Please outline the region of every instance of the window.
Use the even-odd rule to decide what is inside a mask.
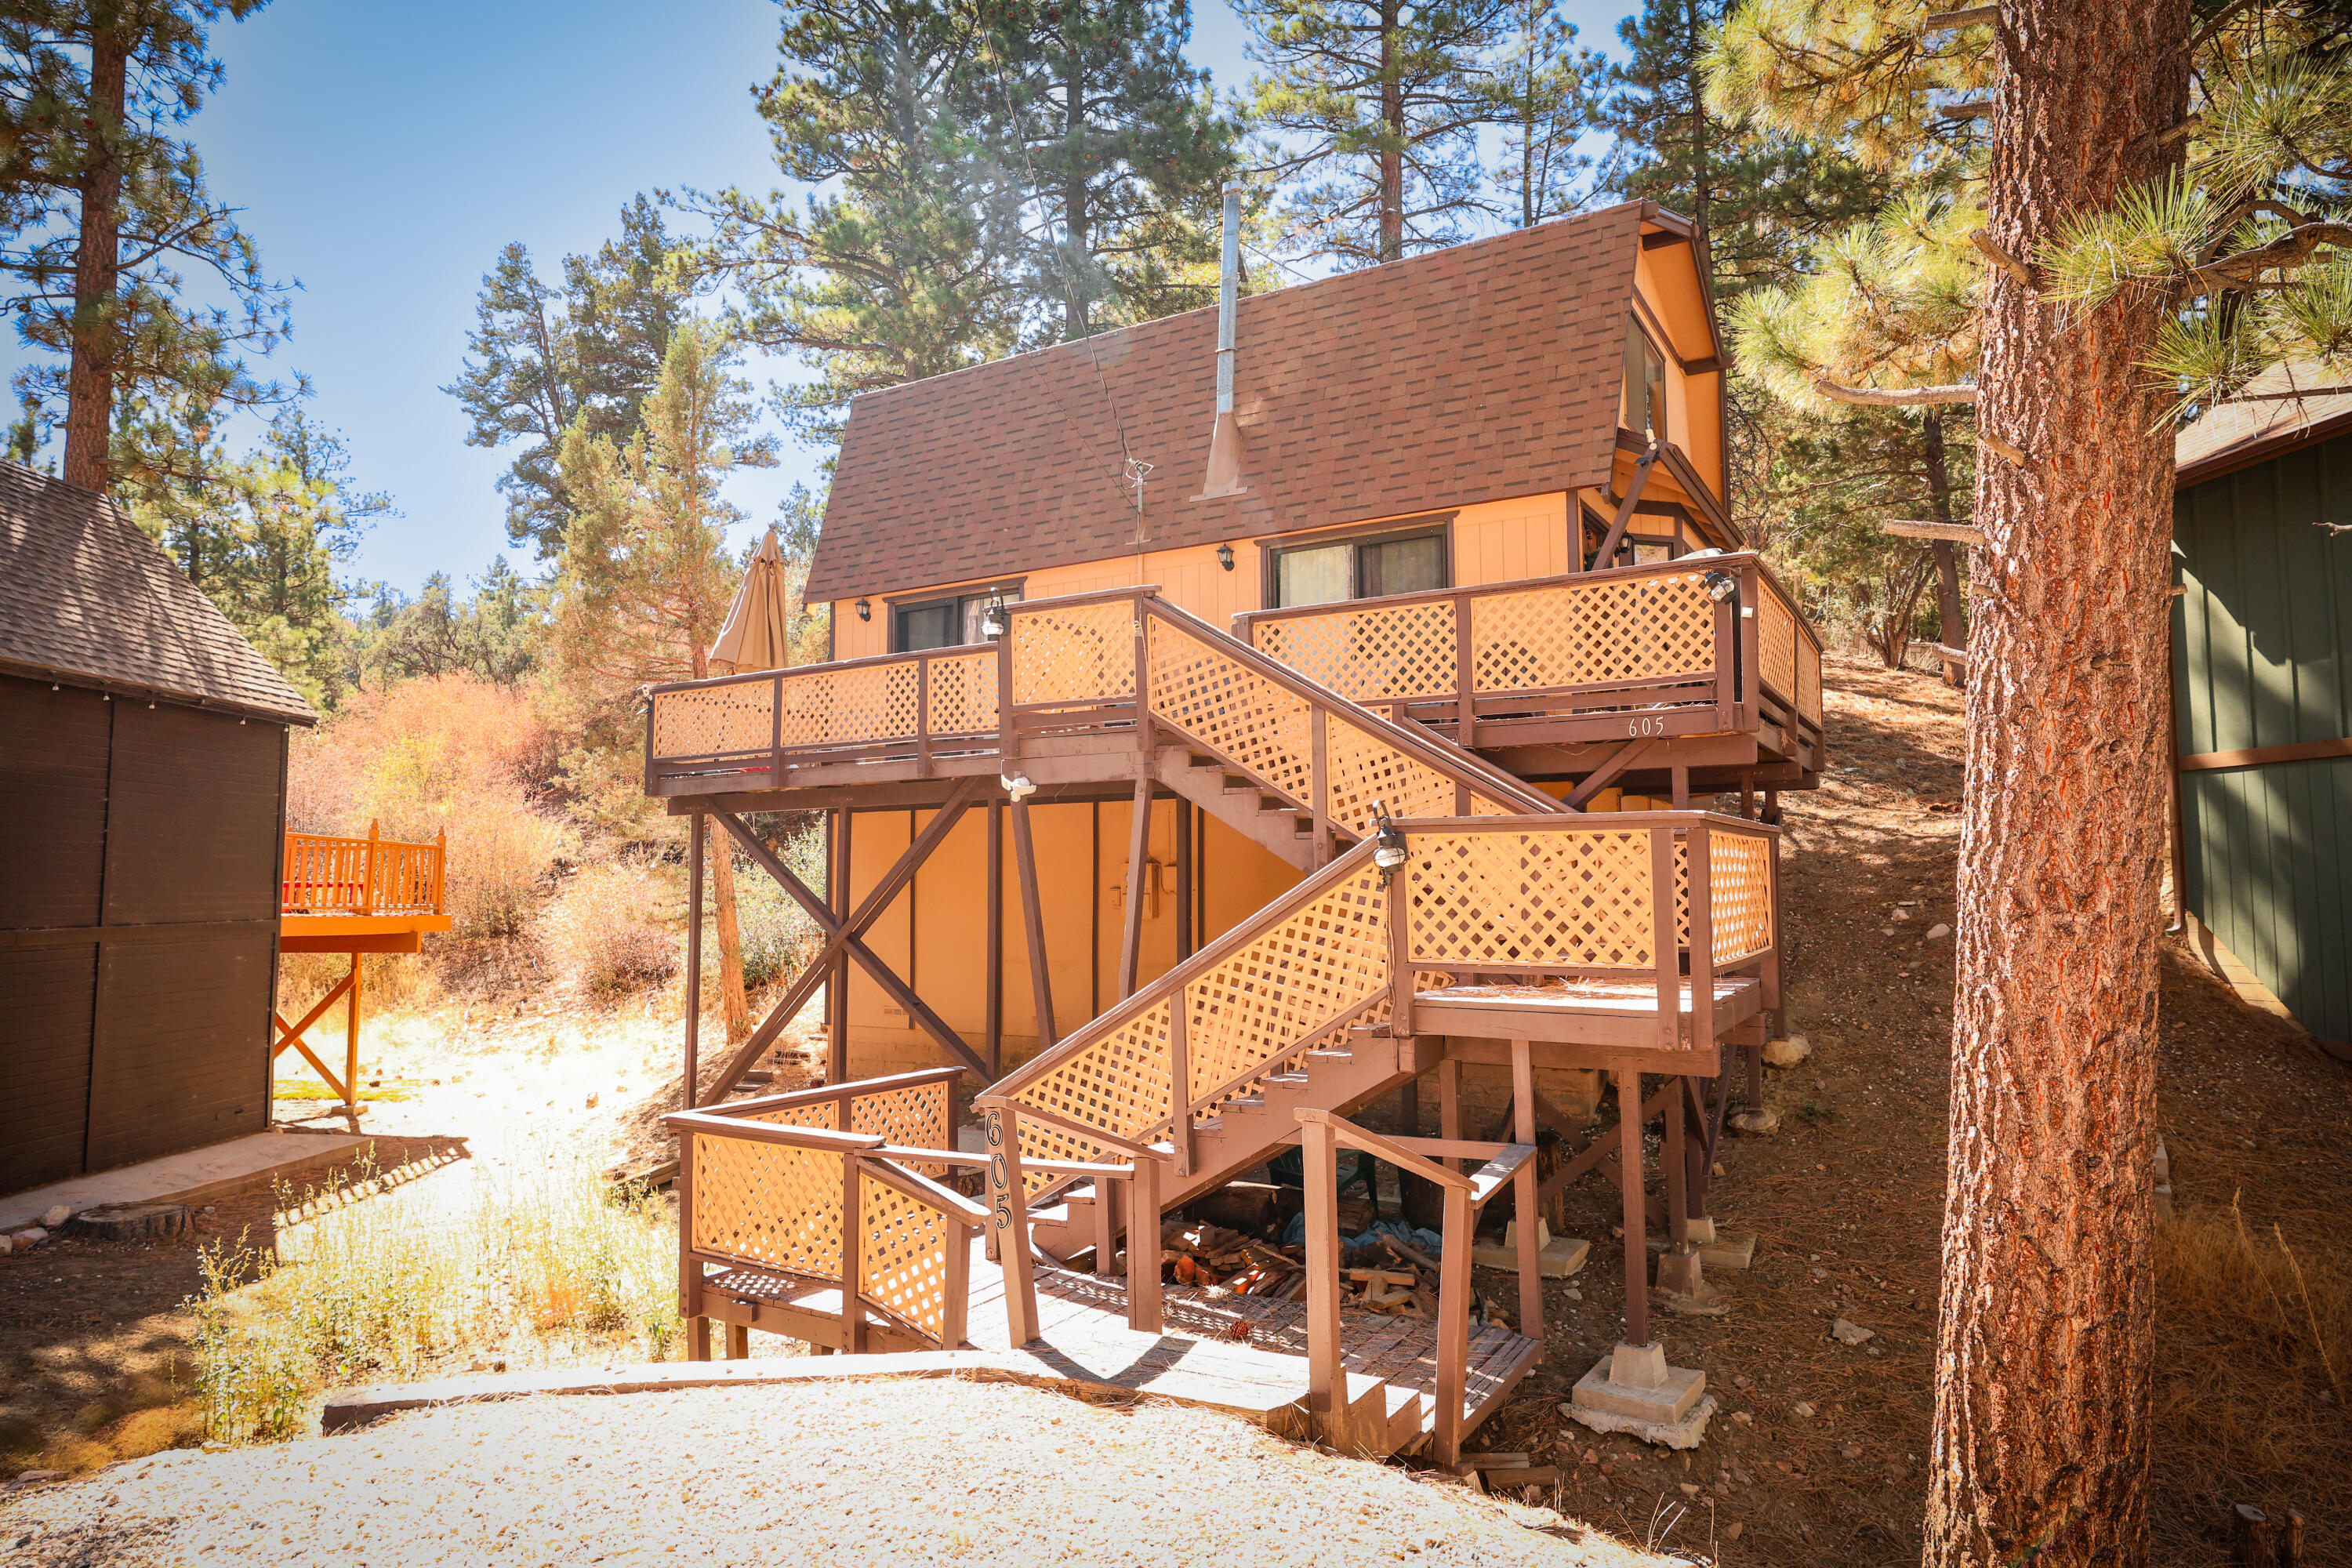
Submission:
[[[1010,584],[950,597],[897,605],[891,609],[891,652],[909,652],[975,643],[984,640],[982,623],[990,604],[1017,602],[1023,597],[1019,584]]]
[[[1625,384],[1623,419],[1627,428],[1650,431],[1661,440],[1668,437],[1664,356],[1653,343],[1636,318],[1628,317],[1625,359]]]
[[[1439,589],[1448,586],[1447,540],[1441,527],[1268,550],[1271,560],[1269,595],[1273,607],[1304,606],[1360,598]]]

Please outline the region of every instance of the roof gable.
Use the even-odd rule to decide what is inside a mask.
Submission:
[[[1623,344],[1646,205],[1630,204],[1239,300],[1235,384],[1244,492],[1200,500],[1213,419],[1216,310],[1212,307],[860,396],[853,403],[807,592],[819,600],[891,591],[1601,483],[1610,470],[1619,410]],[[1152,465],[1140,521],[1123,477],[1129,457]]]
[[[202,705],[215,705],[307,725],[318,718],[309,704],[151,538],[105,497],[11,462],[0,461],[0,663],[47,676],[92,679]]]

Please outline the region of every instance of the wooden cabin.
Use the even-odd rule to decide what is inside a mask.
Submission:
[[[136,525],[104,497],[12,463],[0,463],[0,1191],[32,1186],[263,1130],[269,1119],[269,1025],[277,964],[289,727],[317,721],[308,703]]]
[[[681,1307],[698,1356],[717,1320],[737,1354],[754,1328],[836,1349],[1051,1345],[1050,1365],[1298,1425],[1357,1453],[1430,1444],[1447,1461],[1545,1353],[1537,1226],[1518,1227],[1515,1315],[1471,1314],[1471,1232],[1590,1174],[1621,1199],[1627,1339],[1577,1386],[1580,1418],[1696,1438],[1705,1374],[1670,1367],[1648,1324],[1649,1232],[1664,1230],[1658,1287],[1702,1301],[1709,1183],[1735,1093],[1762,1126],[1759,1055],[1780,1003],[1778,791],[1811,786],[1822,768],[1820,645],[1725,506],[1723,361],[1703,235],[1639,203],[1242,300],[1236,296],[1238,194],[1229,190],[1221,305],[856,399],[808,590],[834,608],[829,662],[654,689],[647,715],[646,791],[692,820],[697,911],[705,836],[715,829],[801,903],[825,935],[822,952],[708,1081],[696,1078],[699,917],[690,920],[687,1052],[697,1107],[680,1111]],[[1232,1291],[1125,1270],[1118,1245],[1274,1160],[1296,1161],[1307,1241],[1288,1294],[1233,1318]],[[1336,1185],[1341,1149],[1413,1174],[1444,1237],[1416,1327],[1342,1303]],[[785,1096],[729,1097],[820,986],[830,1009],[826,1085]],[[793,876],[746,814],[825,813],[833,868],[822,893]],[[977,1080],[982,1149],[961,1149],[962,1079]],[[974,1165],[985,1173],[985,1209],[938,1180]],[[1536,1143],[1548,1127],[1571,1156],[1538,1181]],[[1617,1093],[1614,1127],[1591,1128],[1604,1071]]]
[[[2339,1057],[2352,1053],[2352,393],[2280,398],[2295,386],[2336,386],[2343,379],[2305,367],[2278,367],[2248,390],[2269,396],[2222,405],[2189,426],[2179,439],[2174,555],[2180,594],[2172,624],[2178,784],[2178,886],[2195,943],[2223,973],[2241,963]]]

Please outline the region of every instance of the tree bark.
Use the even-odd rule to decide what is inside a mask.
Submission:
[[[1937,540],[1930,546],[1935,565],[1940,623],[1940,639],[1947,647],[1966,648],[1966,636],[1955,550],[1950,540]],[[1929,408],[1923,414],[1922,420],[1930,505],[1934,521],[1948,523],[1955,521],[1951,502],[1952,492],[1940,409]],[[1963,667],[1946,661],[1943,678],[1948,685],[1957,688],[1965,685]]]
[[[1401,0],[1381,0],[1381,118],[1388,139],[1380,154],[1379,177],[1380,258],[1383,263],[1402,258],[1403,247],[1403,150],[1406,144],[1402,89],[1398,78],[1398,33],[1401,27]]]
[[[116,374],[118,325],[114,315],[120,282],[120,205],[123,174],[119,154],[125,106],[128,46],[122,37],[102,26],[93,29],[85,163],[81,183],[62,477],[68,482],[103,492],[111,483],[110,439]]]
[[[2164,398],[2145,369],[2161,318],[2160,301],[2128,294],[2094,311],[2062,311],[1996,271],[1984,310],[1976,518],[1986,536],[1970,562],[1979,595],[1973,631],[1937,1403],[1924,1554],[1929,1568],[2145,1563],[2151,1376],[2152,1123],[2168,701],[2165,667],[2172,437],[2159,427]],[[1995,109],[1987,196],[1990,234],[2011,255],[2030,256],[2072,216],[2105,209],[2179,161],[2158,137],[2187,107],[2189,0],[2110,5],[2070,0],[2004,0],[1996,24]],[[1995,456],[1995,440],[2022,451],[2021,465]]]
[[[1703,23],[1700,12],[1700,0],[1686,0],[1688,57],[1690,61],[1691,121],[1693,140],[1694,224],[1702,234],[1707,231],[1709,208],[1706,108],[1704,101],[1705,80],[1702,67]]]
[[[1089,336],[1087,290],[1092,281],[1077,274],[1083,258],[1089,256],[1091,218],[1084,154],[1087,130],[1085,99],[1085,59],[1075,39],[1069,38],[1070,26],[1066,24],[1066,55],[1064,237],[1068,252],[1064,268],[1066,342]],[[1074,17],[1077,9],[1074,4],[1070,13]]]

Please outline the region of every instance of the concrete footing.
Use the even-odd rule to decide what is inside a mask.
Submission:
[[[1540,1278],[1567,1279],[1580,1271],[1589,1257],[1590,1244],[1582,1238],[1552,1237],[1544,1220],[1537,1220],[1538,1246],[1538,1273]],[[1484,1241],[1473,1247],[1474,1265],[1516,1272],[1518,1267],[1517,1220],[1509,1221],[1502,1245]]]
[[[1668,1366],[1662,1342],[1644,1345],[1620,1343],[1578,1382],[1563,1412],[1596,1432],[1625,1432],[1647,1441],[1677,1449],[1696,1447],[1717,1404],[1706,1392],[1704,1372]]]
[[[1768,1108],[1732,1113],[1728,1119],[1729,1127],[1736,1132],[1747,1135],[1768,1135],[1777,1131],[1780,1122],[1777,1111]]]

